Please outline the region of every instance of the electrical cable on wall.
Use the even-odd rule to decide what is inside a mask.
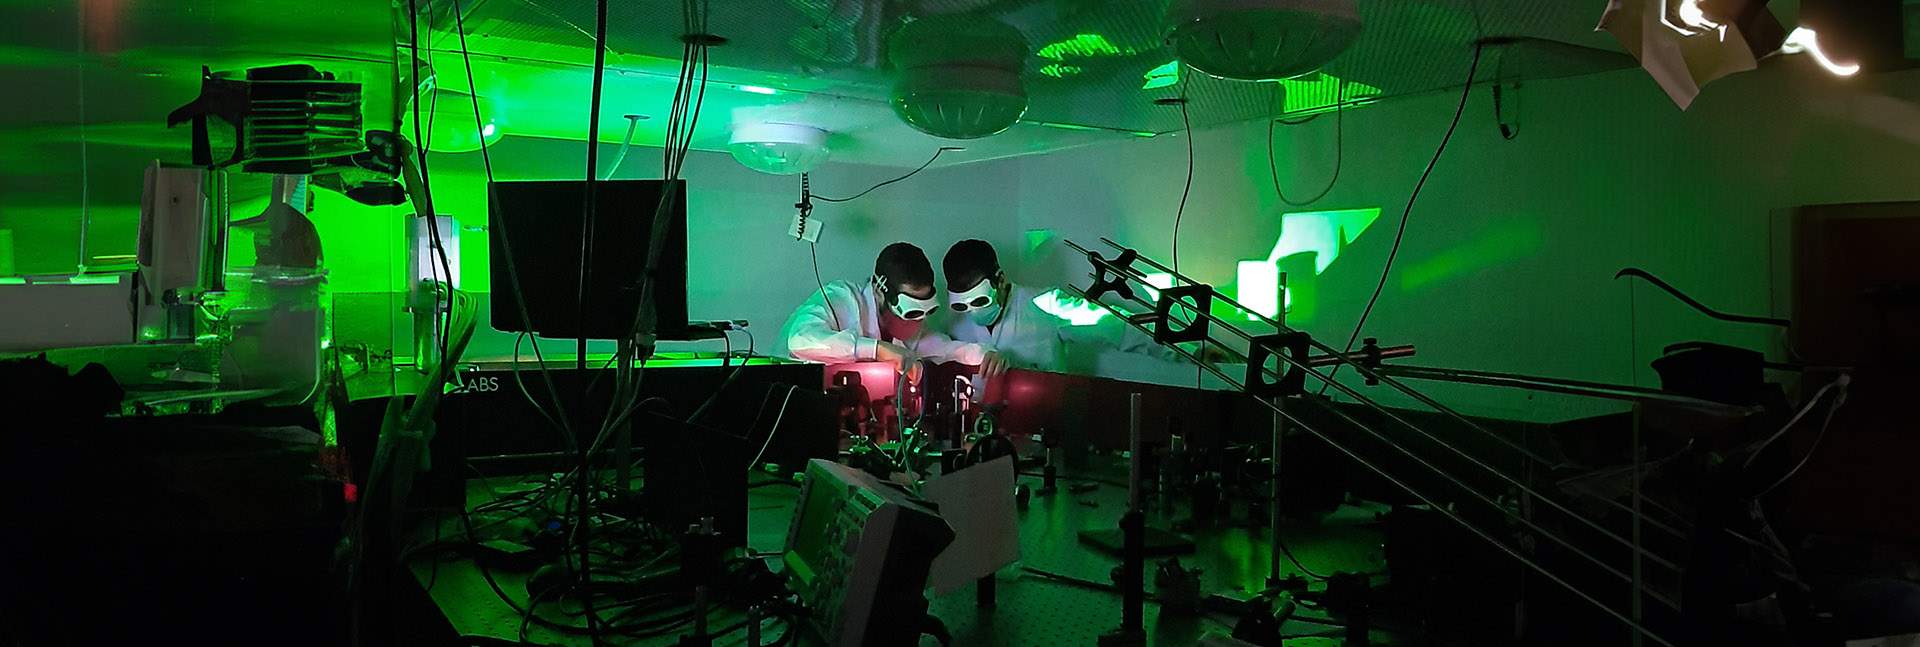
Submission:
[[[1456,109],[1443,137],[1412,190],[1400,219],[1394,239],[1385,261],[1377,284],[1343,348],[1343,353],[1350,353],[1361,333],[1386,284],[1404,237],[1411,213],[1424,186],[1442,156],[1459,124],[1472,90],[1483,51],[1483,46],[1476,44],[1466,81],[1461,91]],[[1342,365],[1336,363],[1317,393],[1323,396],[1331,382],[1336,378]]]
[[[937,149],[933,156],[920,166],[913,170],[901,176],[881,182],[852,196],[844,198],[833,198],[822,196],[813,196],[813,199],[824,202],[837,203],[849,202],[865,196],[883,187],[903,181],[916,175],[927,168],[933,163],[944,153],[950,151],[961,151],[965,148],[944,146]]]
[[[817,232],[814,240],[806,240],[807,228],[812,225],[811,215],[813,208],[809,174],[801,172],[801,199],[794,205],[798,209],[796,231],[798,239],[808,242],[813,274],[816,280],[816,285],[834,323],[834,328],[843,328],[836,311],[830,300],[827,299],[819,268],[817,253]],[[937,151],[934,158],[937,159],[939,153]]]

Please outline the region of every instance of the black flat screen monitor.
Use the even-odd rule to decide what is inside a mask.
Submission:
[[[491,316],[493,328],[507,332],[531,332],[549,338],[620,339],[629,333],[639,301],[643,271],[656,212],[668,220],[665,240],[656,264],[652,296],[656,309],[656,336],[663,339],[683,338],[687,331],[687,257],[685,181],[674,180],[671,200],[660,210],[662,199],[669,186],[665,180],[609,180],[594,183],[595,209],[584,314],[578,302],[583,212],[588,190],[584,180],[506,181],[491,183]],[[512,262],[531,323],[522,319],[509,275],[508,242],[511,248]]]

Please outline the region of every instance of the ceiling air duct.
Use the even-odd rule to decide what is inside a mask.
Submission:
[[[949,139],[974,139],[1002,132],[1019,120],[1028,106],[1028,96],[1022,76],[1023,60],[1027,52],[1027,42],[1018,29],[984,16],[949,15],[918,19],[901,26],[888,39],[888,57],[897,75],[891,102],[896,114],[911,127],[934,136]]]
[[[1168,41],[1180,60],[1188,66],[1215,77],[1251,81],[1286,79],[1314,72],[1345,50],[1357,36],[1361,26],[1354,0],[1173,0],[1167,14]]]

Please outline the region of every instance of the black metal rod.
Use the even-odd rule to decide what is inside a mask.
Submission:
[[[1282,353],[1275,353],[1275,357],[1304,371],[1409,430],[1423,437],[1521,491],[1530,495],[1604,536],[1624,546],[1634,547],[1637,552],[1643,552],[1631,540],[1616,533],[1540,492],[1480,459],[1434,435],[1349,386],[1335,380]],[[1445,475],[1478,498],[1497,508],[1498,504],[1414,453],[1376,433],[1332,406],[1326,408],[1350,423],[1360,426],[1410,457],[1438,473]],[[1544,464],[1551,466],[1555,464],[1477,425],[1473,427]],[[1199,358],[1192,356],[1193,362],[1205,366],[1230,384],[1239,384]],[[1657,556],[1649,555],[1654,561],[1670,568],[1678,569],[1678,565]],[[1087,300],[1117,312],[1113,306],[1087,297]],[[1532,525],[1530,521],[1514,516],[1518,520],[1545,534],[1544,530]],[[1146,333],[1144,326],[1130,320],[1127,323]],[[1078,287],[1068,285],[1085,299],[1088,295]],[[1602,562],[1587,556],[1603,568],[1609,568]],[[1616,575],[1627,577],[1624,573],[1613,570]],[[1569,549],[1574,547],[1562,541]]]
[[[1309,366],[1317,367],[1345,363],[1354,363],[1356,359],[1365,357],[1366,353],[1362,351],[1355,351],[1342,354],[1336,353],[1309,356],[1306,361]],[[1379,347],[1379,358],[1384,360],[1415,356],[1417,352],[1416,346],[1410,344]]]
[[[1363,363],[1348,360],[1340,363],[1352,367],[1363,375],[1386,384],[1433,409],[1533,460],[1549,467],[1558,467],[1558,463],[1537,454],[1489,430],[1434,399],[1382,374]],[[1088,251],[1089,260],[1101,268],[1118,272],[1136,280],[1143,280],[1134,272],[1120,272],[1122,268]],[[1232,324],[1210,313],[1193,310],[1224,327],[1250,342],[1253,337]],[[1308,336],[1307,340],[1310,346],[1330,355],[1343,358],[1352,351],[1336,349]],[[1190,284],[1199,284],[1181,275],[1173,273],[1162,265],[1143,256],[1136,255],[1136,259],[1158,269],[1166,270],[1175,277]],[[1254,312],[1214,289],[1214,295],[1230,305]],[[1329,376],[1308,369],[1309,374],[1331,385],[1336,384]],[[1297,361],[1281,353],[1275,356],[1284,362],[1307,369]],[[1262,320],[1271,323],[1284,332],[1293,332],[1290,328],[1261,315]],[[1101,241],[1120,249],[1126,249],[1103,237]],[[1080,245],[1065,241],[1075,249],[1085,251]],[[1136,296],[1134,301],[1146,304]],[[1263,371],[1273,374],[1263,367]]]
[[[1743,415],[1751,412],[1747,408],[1638,387],[1556,378],[1481,371],[1396,365],[1380,367],[1383,374],[1413,379],[1483,385],[1624,401],[1670,405],[1733,415]]]
[[[1202,284],[1176,271],[1169,267],[1143,255],[1136,255],[1138,260],[1183,282],[1194,285]],[[1234,307],[1250,313],[1269,325],[1285,329],[1284,324],[1271,318],[1261,315],[1256,311],[1223,294],[1215,294],[1225,302]],[[1118,250],[1129,249],[1106,237],[1100,237],[1101,241]]]
[[[1337,408],[1321,402],[1324,409],[1397,451],[1507,516],[1550,539],[1620,579],[1632,582],[1631,576],[1537,525],[1525,517],[1507,510],[1475,488]],[[1349,392],[1372,408],[1418,433],[1451,450],[1539,500],[1544,501],[1605,536],[1660,565],[1676,570],[1682,570],[1677,564],[1645,550],[1632,541],[1617,535],[1582,515],[1535,491],[1502,472],[1449,445],[1376,403]],[[1168,345],[1231,385],[1244,391],[1244,386],[1184,348]],[[1290,420],[1299,422],[1282,408],[1261,400],[1265,404]],[[1653,594],[1664,602],[1674,604],[1662,596]],[[1350,387],[1335,383],[1337,387],[1350,391]],[[1138,329],[1144,328],[1129,322]],[[1067,286],[1078,291],[1077,286]]]
[[[1121,520],[1124,554],[1123,568],[1125,583],[1121,632],[1138,634],[1144,631],[1145,526],[1142,495],[1144,474],[1144,464],[1142,415],[1143,395],[1135,391],[1129,398],[1130,448],[1129,509]]]
[[[1284,410],[1256,398],[1295,425],[1313,435],[1368,469],[1427,504],[1430,508],[1455,522],[1465,529],[1577,596],[1657,642],[1668,647],[1676,647],[1631,618],[1609,606],[1467,521],[1449,508],[1335,441],[1331,437]],[[1209,365],[1199,364],[1231,385],[1239,386],[1231,378]],[[1197,362],[1198,356],[1183,348],[1171,346],[1176,351]],[[1673,603],[1660,597],[1664,603]],[[1452,478],[1441,473],[1442,478]]]

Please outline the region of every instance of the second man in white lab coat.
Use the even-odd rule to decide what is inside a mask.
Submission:
[[[1001,268],[994,248],[985,241],[972,239],[955,242],[943,259],[942,270],[947,282],[949,311],[940,320],[942,330],[957,341],[977,343],[991,352],[982,369],[991,376],[1009,367],[1067,373],[1067,343],[1079,343],[1152,357],[1163,361],[1188,362],[1183,355],[1153,342],[1152,338],[1119,323],[1111,329],[1070,336],[1065,333],[1062,320],[1040,308],[1038,298],[1048,290],[1012,283]],[[1216,350],[1198,350],[1212,362],[1225,358]]]

